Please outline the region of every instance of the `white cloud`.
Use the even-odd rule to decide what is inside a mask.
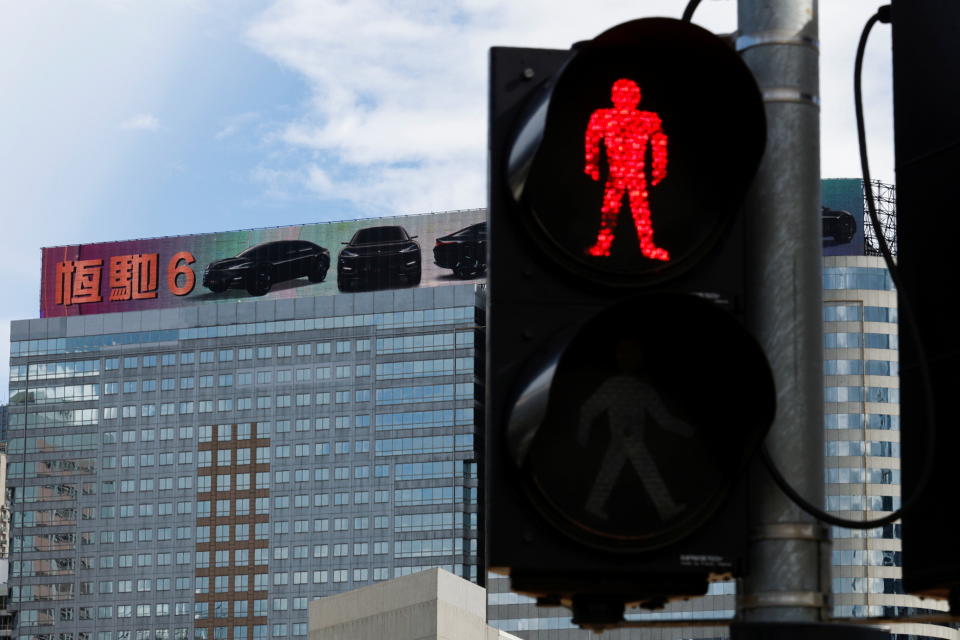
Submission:
[[[304,76],[311,96],[302,113],[282,128],[277,138],[289,146],[335,158],[342,171],[328,171],[320,182],[308,177],[305,185],[319,195],[351,199],[363,209],[409,212],[477,206],[485,201],[486,85],[488,50],[494,44],[567,46],[631,16],[636,9],[634,2],[607,2],[583,21],[574,3],[536,1],[513,3],[497,0],[465,0],[458,2],[392,3],[381,0],[328,1],[282,0],[275,3],[249,27],[249,40],[258,50]],[[656,3],[679,15],[683,7],[677,2]]]
[[[586,4],[569,0],[471,0],[397,3],[386,0],[277,0],[249,26],[248,40],[257,50],[303,76],[311,93],[301,112],[280,128],[273,141],[325,159],[321,173],[316,159],[306,159],[297,177],[308,190],[320,196],[352,199],[362,210],[413,211],[475,206],[484,202],[487,62],[490,45],[564,48],[641,14],[679,17],[687,0],[649,0],[638,6],[633,0],[610,0]],[[820,3],[824,62],[822,69],[824,176],[852,176],[859,172],[850,93],[853,53],[860,27],[873,10],[869,7],[826,7]],[[874,175],[892,181],[892,136],[885,107],[867,114],[874,133],[871,156],[879,159]],[[699,7],[694,21],[721,34],[736,30],[736,7],[734,2],[706,2]],[[889,57],[873,57],[865,70],[866,104],[891,102],[882,76],[889,73]],[[880,33],[873,39],[889,42],[889,35]]]
[[[123,121],[120,125],[120,129],[131,130],[157,131],[160,127],[159,120],[155,115],[147,113],[141,113],[133,116]]]
[[[230,137],[238,133],[246,126],[253,122],[258,118],[258,114],[254,112],[248,112],[239,114],[227,119],[222,128],[216,133],[214,137],[219,140]]]

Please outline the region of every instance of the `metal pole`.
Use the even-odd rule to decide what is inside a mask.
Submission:
[[[823,505],[824,485],[823,473],[822,282],[819,154],[819,97],[817,0],[739,0],[737,48],[757,79],[765,100],[768,129],[767,150],[747,203],[749,322],[768,355],[777,386],[778,414],[766,444],[775,463],[792,486],[814,504]],[[830,567],[826,529],[798,508],[777,489],[758,461],[751,470],[751,536],[748,571],[738,601],[739,619],[748,622],[812,622],[826,619]]]

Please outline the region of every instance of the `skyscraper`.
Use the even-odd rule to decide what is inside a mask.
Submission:
[[[21,639],[93,640],[306,637],[308,600],[435,566],[477,581],[477,332],[483,327],[481,282],[457,280],[430,265],[428,244],[421,282],[373,278],[371,290],[341,295],[332,277],[321,282],[274,270],[269,293],[256,298],[237,288],[205,291],[198,268],[250,246],[279,241],[335,247],[364,225],[389,225],[381,220],[171,238],[47,250],[44,318],[14,322],[11,329],[10,485],[13,496],[11,606],[16,615],[14,636]],[[479,220],[482,211],[394,219],[427,242]],[[412,264],[413,241],[405,243],[405,264]]]

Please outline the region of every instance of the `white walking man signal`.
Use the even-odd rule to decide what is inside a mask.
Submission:
[[[619,375],[608,379],[588,398],[581,410],[577,437],[582,446],[587,444],[591,427],[596,418],[605,412],[611,435],[610,442],[585,507],[586,511],[601,518],[608,518],[605,506],[624,466],[629,462],[640,479],[643,486],[656,508],[661,519],[665,520],[681,512],[686,507],[674,500],[644,440],[644,433],[648,419],[652,417],[658,427],[688,438],[694,436],[694,427],[670,414],[656,389],[639,378],[631,375]]]

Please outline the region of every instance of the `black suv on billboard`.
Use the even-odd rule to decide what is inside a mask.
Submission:
[[[824,238],[832,237],[837,244],[845,244],[851,242],[856,232],[856,220],[853,215],[846,211],[840,210],[836,210],[823,206],[822,209],[822,234]]]
[[[327,249],[305,240],[282,240],[259,244],[246,249],[234,257],[213,261],[204,269],[202,285],[214,292],[222,292],[232,287],[245,288],[252,296],[260,296],[268,293],[274,284],[305,276],[312,282],[324,281],[330,265],[330,255]]]
[[[463,280],[478,277],[486,271],[487,241],[487,222],[482,222],[470,226],[443,237],[437,238],[433,251],[435,264],[443,268],[452,269],[455,275]]]
[[[338,286],[341,291],[349,291],[355,284],[368,283],[378,288],[386,288],[398,286],[402,283],[413,286],[419,285],[421,277],[421,250],[419,244],[413,240],[418,236],[410,236],[402,226],[381,226],[359,229],[340,252],[337,266]]]

